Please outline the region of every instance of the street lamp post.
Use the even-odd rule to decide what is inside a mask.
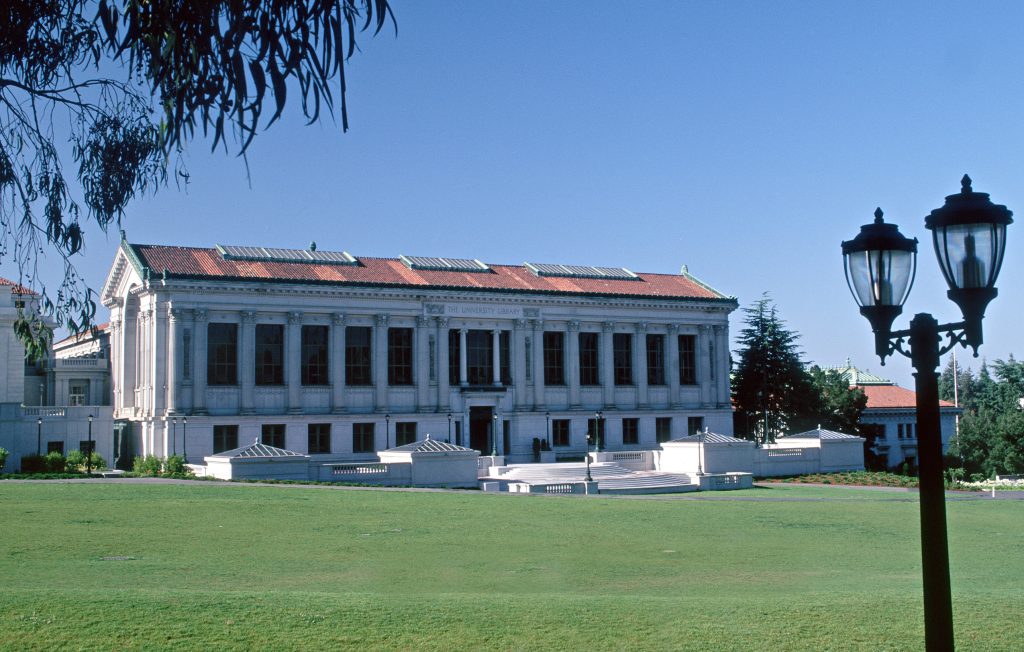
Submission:
[[[183,458],[185,463],[187,463],[187,416],[183,416]]]
[[[176,457],[176,431],[177,419],[176,417],[172,417],[172,454]]]
[[[448,422],[448,434],[447,443],[451,443],[452,416],[452,414],[448,412],[447,416]]]
[[[698,475],[703,475],[702,462],[703,450],[704,438],[707,431],[706,429],[698,432],[698,457],[697,461],[698,467]]]
[[[586,435],[586,449],[585,453],[586,473],[586,477],[585,479],[588,483],[593,481],[592,478],[590,468],[590,447],[591,433],[588,428]]]
[[[914,368],[918,433],[922,562],[926,649],[930,651],[954,649],[946,522],[937,373],[940,356],[958,344],[976,350],[983,342],[982,322],[987,305],[997,294],[995,283],[1004,258],[1006,228],[1012,221],[1012,213],[1004,206],[992,204],[987,193],[974,193],[969,176],[963,176],[961,192],[947,197],[944,206],[931,212],[924,224],[932,232],[934,248],[949,289],[946,296],[960,307],[963,321],[940,325],[932,315],[923,312],[914,316],[907,330],[891,331],[892,323],[899,314],[913,284],[916,270],[917,240],[901,236],[896,225],[884,223],[881,209],[876,210],[874,223],[865,225],[854,239],[842,243],[847,282],[863,316],[869,320],[875,335],[875,349],[883,365],[886,357],[896,352],[910,359]]]
[[[602,411],[596,411],[595,418],[594,436],[595,442],[595,454],[600,452],[601,435],[603,415]]]
[[[491,448],[491,456],[493,457],[497,456],[496,440],[497,434],[497,429],[499,418],[497,412],[495,412],[492,419],[491,438],[492,447]]]
[[[41,430],[42,420],[41,416],[37,418],[37,456],[41,456]]]
[[[92,449],[93,445],[92,432],[92,425],[94,416],[91,413],[88,417],[88,441],[86,457],[87,455],[87,475],[91,475],[91,471]]]
[[[546,438],[549,449],[550,449],[552,445],[551,436],[551,416],[549,411],[545,413],[546,421]]]
[[[390,423],[390,414],[386,414],[385,417],[386,424],[385,431],[385,445],[384,450],[387,450],[389,447]]]

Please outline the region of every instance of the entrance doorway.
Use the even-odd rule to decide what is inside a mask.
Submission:
[[[491,451],[490,430],[493,425],[493,408],[488,406],[482,407],[470,407],[469,411],[470,439],[470,448],[480,451],[481,455],[489,455]]]

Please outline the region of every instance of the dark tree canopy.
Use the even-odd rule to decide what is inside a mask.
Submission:
[[[310,123],[339,109],[343,131],[348,129],[344,62],[357,50],[356,33],[370,29],[377,34],[393,16],[388,0],[228,0],[197,2],[174,0],[5,0],[0,11],[0,261],[11,261],[19,268],[18,282],[40,293],[42,311],[76,332],[90,324],[96,308],[93,295],[74,269],[73,256],[83,248],[83,220],[92,220],[104,230],[123,219],[126,206],[137,194],[153,191],[167,182],[169,167],[187,179],[176,156],[195,137],[210,139],[211,146],[244,155],[258,131],[273,124],[281,116],[291,94]],[[39,277],[39,256],[44,251],[59,258],[64,267],[63,283],[56,289],[45,287]],[[19,333],[37,354],[47,333],[36,316],[25,314]]]
[[[778,435],[791,432],[793,427],[807,424],[806,416],[819,413],[820,399],[802,360],[796,342],[800,335],[787,329],[774,304],[766,295],[745,310],[744,327],[740,331],[738,340],[742,347],[736,352],[736,361],[732,382],[732,395],[734,406],[734,428],[737,435],[763,443],[773,442]]]
[[[863,435],[860,419],[867,403],[867,397],[862,389],[855,387],[851,388],[848,381],[836,370],[823,370],[817,366],[812,366],[809,372],[815,392],[819,400],[816,413],[806,415],[805,421],[809,418],[814,424],[808,423],[808,427],[815,427],[819,425],[823,428],[854,435]]]

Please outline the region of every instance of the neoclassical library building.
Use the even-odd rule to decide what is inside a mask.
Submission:
[[[640,450],[705,429],[731,434],[728,319],[738,302],[687,273],[651,274],[616,268],[533,263],[498,265],[477,260],[408,256],[373,258],[322,250],[224,246],[202,248],[133,244],[123,240],[100,297],[110,312],[110,344],[114,419],[129,423],[134,454],[186,454],[190,461],[258,441],[326,461],[376,459],[377,452],[427,438],[503,455],[511,462],[532,460],[538,442],[564,459],[582,458],[591,432],[602,450]]]

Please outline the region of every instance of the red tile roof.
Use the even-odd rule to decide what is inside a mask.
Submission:
[[[0,277],[0,286],[12,287],[12,294],[27,295],[38,295],[34,291],[6,278]]]
[[[916,393],[911,390],[894,385],[868,385],[860,387],[867,396],[867,409],[873,409],[916,408]],[[940,407],[955,407],[952,403],[940,400]]]
[[[53,343],[53,347],[55,347],[69,343],[76,343],[86,341],[93,338],[93,333],[92,329],[90,329],[77,334],[72,334],[60,340]],[[96,325],[95,328],[97,335],[107,331],[109,327],[109,321],[101,324]]]
[[[397,259],[360,257],[358,265],[277,262],[244,260],[225,260],[216,249],[135,244],[129,245],[141,264],[150,268],[156,278],[166,269],[172,277],[203,278],[281,282],[304,282],[372,286],[419,287],[506,292],[525,292],[680,299],[735,300],[708,287],[687,274],[638,274],[639,280],[548,277],[537,276],[523,266],[490,265],[492,272],[473,272],[418,270],[411,269]]]

